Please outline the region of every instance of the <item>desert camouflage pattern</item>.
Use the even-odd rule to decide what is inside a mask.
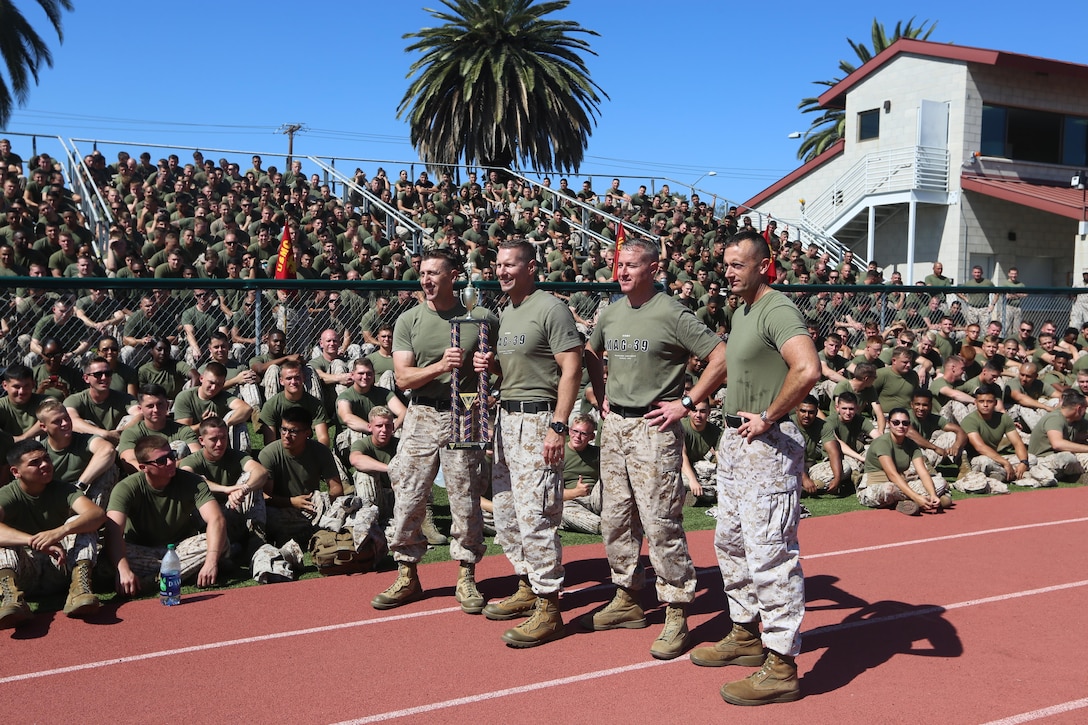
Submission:
[[[725,428],[718,450],[718,521],[715,533],[715,548],[729,604],[730,619],[735,622],[753,622],[762,619],[764,647],[790,657],[799,654],[801,643],[800,631],[805,606],[804,579],[800,563],[797,531],[800,518],[800,485],[804,462],[804,440],[797,426],[788,421],[772,427],[768,432],[749,443],[732,428]]]

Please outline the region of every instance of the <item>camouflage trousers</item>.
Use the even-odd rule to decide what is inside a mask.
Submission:
[[[563,506],[561,529],[569,531],[591,534],[601,534],[601,517],[603,493],[603,485],[598,482],[593,485],[588,495],[564,501]]]
[[[829,461],[822,461],[811,466],[808,472],[811,480],[815,483],[818,492],[827,491],[833,479],[833,471]],[[842,457],[842,475],[839,486],[853,482],[856,476],[860,476],[862,464],[855,459],[848,457]]]
[[[860,504],[872,508],[892,508],[899,502],[910,498],[893,482],[888,480],[886,474],[879,472],[867,472],[863,475],[857,491],[857,499]],[[911,490],[920,495],[925,496],[929,495],[912,464],[903,475],[904,479]],[[935,492],[938,497],[948,492],[949,487],[942,475],[930,472]]]
[[[355,470],[353,472],[354,494],[366,503],[376,506],[378,510],[377,521],[384,523],[389,521],[393,514],[395,499],[392,489],[381,487],[376,477],[370,474]]]
[[[1078,476],[1088,471],[1088,453],[1076,453],[1065,451],[1043,454],[1038,457],[1038,464],[1052,471],[1057,476]]]
[[[954,444],[956,439],[956,434],[950,431],[938,430],[931,435],[929,440],[933,445],[946,450]],[[940,462],[941,458],[935,450],[922,448],[922,452],[923,456],[930,467],[936,467]]]
[[[612,413],[605,417],[602,428],[600,463],[603,494],[601,525],[605,549],[612,572],[612,580],[617,586],[637,590],[645,586],[645,574],[639,557],[643,536],[647,539],[650,561],[656,573],[656,593],[661,602],[672,604],[687,603],[693,601],[696,584],[696,573],[689,554],[682,513],[686,490],[681,475],[683,437],[679,423],[663,430],[650,425],[642,418],[624,418]]]
[[[1011,482],[1017,485],[1037,488],[1055,486],[1057,483],[1054,470],[1046,465],[1039,465],[1043,462],[1033,454],[1028,454],[1028,470],[1025,476],[1015,481],[1008,481],[1004,467],[986,456],[976,456],[970,460],[971,470],[980,472],[985,476],[1006,484]],[[1005,460],[1014,466],[1019,462],[1015,454],[1004,455]]]
[[[952,422],[958,424],[973,411],[973,407],[959,401],[951,400],[941,408],[940,415]]]
[[[560,590],[563,582],[562,549],[558,531],[563,515],[561,467],[545,465],[543,447],[552,417],[551,412],[528,413],[502,411],[495,432],[492,486],[495,515],[496,539],[519,576],[527,576],[534,592],[539,595],[555,594]]]
[[[114,465],[89,484],[86,493],[87,497],[93,502],[104,510],[106,509],[112,490],[118,479],[118,467]]]
[[[714,541],[732,621],[742,623],[762,621],[764,647],[784,655],[795,656],[800,652],[800,631],[805,605],[804,579],[800,562],[797,532],[800,516],[800,485],[804,462],[804,448],[801,434],[793,423],[788,421],[777,425],[750,443],[733,428],[725,428],[718,448],[718,518]]]
[[[397,452],[387,468],[395,499],[393,533],[388,545],[396,561],[410,563],[419,562],[427,550],[426,540],[421,531],[432,486],[441,464],[452,516],[450,558],[467,563],[479,562],[486,550],[483,538],[480,497],[487,485],[484,450],[450,450],[445,447],[450,440],[450,412],[437,410],[428,406],[412,404],[407,411]]]
[[[65,561],[62,565],[47,552],[21,546],[0,548],[0,569],[11,569],[15,572],[17,585],[27,593],[54,593],[66,590],[70,582],[71,572],[77,562],[86,560],[91,562],[92,568],[96,562],[99,550],[98,541],[98,531],[81,534],[70,534],[57,543],[65,552]]]
[[[146,546],[125,542],[126,556],[133,574],[140,580],[141,588],[147,591],[152,591],[158,576],[162,560],[168,548],[164,546]],[[203,533],[183,540],[176,545],[175,550],[180,560],[181,568],[181,580],[185,582],[192,581],[206,561],[208,552],[206,534]]]

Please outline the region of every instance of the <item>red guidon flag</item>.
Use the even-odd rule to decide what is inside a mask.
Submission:
[[[282,237],[275,268],[274,279],[296,279],[296,268],[289,228],[289,224],[285,223]],[[295,290],[288,291],[292,297],[295,294]]]
[[[622,246],[626,239],[625,228],[622,223],[618,225],[616,234],[614,252],[614,257],[612,267],[612,281],[617,281],[618,277],[618,257]]]

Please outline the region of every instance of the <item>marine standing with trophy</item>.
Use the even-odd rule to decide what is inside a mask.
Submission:
[[[494,341],[494,352],[477,352],[474,357],[475,370],[482,375],[490,371],[501,373],[501,400],[495,432],[492,490],[498,540],[519,578],[518,590],[504,600],[484,606],[484,616],[494,620],[509,620],[530,615],[529,619],[504,633],[503,641],[516,648],[534,647],[563,636],[563,621],[557,604],[564,574],[558,532],[562,517],[563,497],[562,471],[568,421],[580,383],[582,339],[569,308],[553,295],[535,288],[536,270],[535,251],[530,243],[520,240],[501,243],[497,257],[497,276],[501,290],[511,302],[501,313],[498,332]]]
[[[394,529],[389,545],[399,569],[396,581],[370,602],[375,609],[391,609],[421,598],[423,591],[416,569],[428,546],[421,531],[429,493],[441,463],[452,516],[450,556],[461,562],[455,596],[464,612],[478,615],[486,604],[475,583],[475,564],[485,555],[480,498],[488,482],[482,472],[485,454],[483,446],[449,447],[456,412],[451,408],[458,391],[451,391],[451,372],[457,369],[459,382],[464,390],[476,389],[476,376],[471,362],[478,343],[478,325],[466,322],[466,315],[488,323],[493,330],[497,319],[486,309],[476,308],[470,312],[458,299],[453,286],[462,267],[455,253],[441,247],[424,253],[420,268],[420,281],[425,301],[402,314],[395,323],[392,353],[397,385],[412,392],[412,399],[406,414],[396,455],[389,464],[388,473],[395,496]],[[451,346],[451,323],[456,320],[463,347]],[[481,401],[478,407],[486,413],[486,401]]]

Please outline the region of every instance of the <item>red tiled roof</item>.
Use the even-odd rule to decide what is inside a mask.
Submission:
[[[1081,189],[1033,181],[1008,178],[990,178],[964,173],[961,177],[961,188],[965,191],[971,191],[1057,215],[1078,220],[1088,219],[1084,205],[1085,192]]]
[[[901,38],[820,96],[818,100],[821,107],[845,108],[845,96],[852,88],[900,54],[908,54],[1005,68],[1036,73],[1069,76],[1088,81],[1088,66],[1049,59],[994,50]]]

